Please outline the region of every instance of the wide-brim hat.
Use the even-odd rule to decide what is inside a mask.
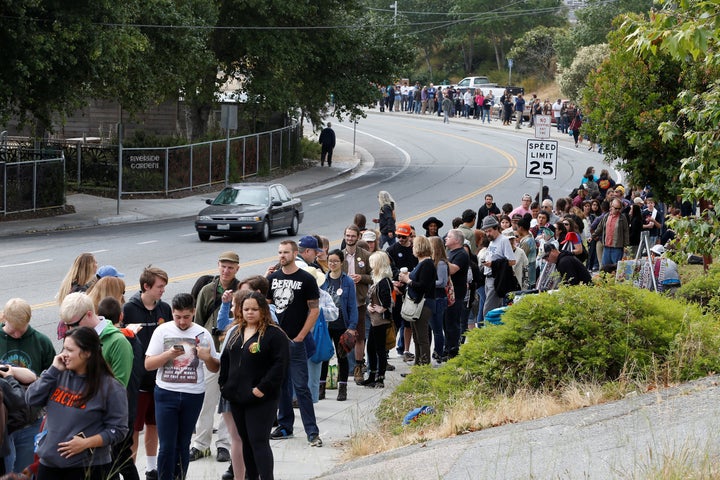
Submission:
[[[430,224],[434,223],[436,224],[438,229],[442,228],[444,224],[444,223],[435,217],[431,216],[422,224],[422,228],[426,230],[428,229]]]

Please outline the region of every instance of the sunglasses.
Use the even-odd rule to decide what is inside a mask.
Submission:
[[[404,239],[408,238],[408,236],[400,235],[398,235],[397,238],[400,239]]]
[[[79,320],[73,323],[67,323],[66,326],[68,329],[78,327],[79,325],[86,316],[87,315],[87,311]]]

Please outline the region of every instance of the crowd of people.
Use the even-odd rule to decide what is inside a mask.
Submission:
[[[534,127],[536,115],[546,115],[551,116],[558,132],[571,135],[577,148],[588,136],[582,134],[583,116],[574,102],[560,99],[553,102],[549,99],[542,100],[534,93],[527,101],[522,92],[516,92],[507,88],[497,95],[493,93],[494,88],[468,88],[461,90],[452,85],[436,86],[432,83],[423,86],[417,82],[413,85],[406,84],[384,85],[378,86],[379,99],[378,106],[380,112],[403,112],[422,115],[431,114],[444,117],[446,124],[451,117],[471,118],[490,123],[494,119],[507,126],[514,124],[519,130],[527,117],[529,127]],[[589,141],[588,150],[594,151],[596,147],[594,143]],[[597,150],[602,154],[602,147]]]
[[[434,215],[423,222],[421,233],[410,223],[397,222],[396,203],[388,191],[378,192],[378,210],[369,227],[365,214],[358,213],[342,232],[342,247],[330,250],[328,238],[316,234],[279,242],[278,261],[261,274],[239,279],[240,257],[235,251],[224,252],[217,258],[217,274],[199,278],[191,293],[177,294],[168,305],[163,298],[169,275],[159,267],[147,266],[139,277],[140,289],[126,301],[124,275],[111,265],[99,267],[93,253],[79,254],[60,285],[58,338],[63,339],[62,351],[56,354],[51,340],[30,326],[31,307],[19,297],[7,301],[1,315],[0,372],[3,402],[10,413],[0,447],[4,455],[3,472],[31,473],[39,479],[139,479],[135,462],[140,432],[145,431],[146,479],[186,479],[190,462],[209,455],[214,434],[217,460],[231,462],[222,479],[273,479],[274,464],[271,441],[294,437],[296,407],[309,446],[322,447],[313,404],[327,400],[330,366],[326,358],[315,362],[315,321],[322,315],[337,357],[337,401],[346,401],[356,388],[384,388],[393,349],[403,361],[417,365],[439,364],[458,355],[466,330],[483,324],[489,313],[505,304],[508,292],[555,289],[561,282],[573,285],[592,282],[592,272],[612,269],[647,245],[660,289],[672,287],[677,274],[664,252],[674,233],[665,226],[666,215],[681,215],[688,205],[666,206],[654,199],[649,189],[626,189],[603,170],[598,177],[590,166],[569,196],[553,200],[547,187],[535,198],[525,193],[517,206],[508,203],[498,206],[489,192],[478,210],[468,209],[450,221],[451,228]]]

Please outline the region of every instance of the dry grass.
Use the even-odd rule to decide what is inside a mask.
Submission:
[[[380,424],[376,430],[359,432],[352,437],[344,456],[348,460],[430,440],[440,439],[511,423],[515,423],[549,416],[614,400],[624,392],[621,388],[610,394],[598,384],[572,384],[558,391],[547,393],[532,391],[521,391],[511,396],[499,394],[488,402],[481,403],[471,398],[464,397],[447,408],[442,417],[435,423],[428,421],[412,428],[398,430],[396,425]]]

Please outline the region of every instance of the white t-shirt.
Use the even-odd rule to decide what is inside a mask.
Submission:
[[[554,117],[559,118],[561,115],[562,104],[556,102],[552,104],[552,110]]]
[[[512,249],[512,247],[507,237],[503,235],[499,235],[496,239],[491,241],[487,249],[485,257],[485,261],[491,261],[498,260],[505,257],[509,262],[517,259]],[[492,275],[492,271],[491,267],[484,267],[484,272],[486,276]]]
[[[176,392],[196,394],[204,393],[205,389],[203,361],[197,355],[196,345],[210,346],[211,355],[219,360],[219,355],[215,348],[211,335],[204,327],[194,323],[186,330],[182,330],[177,327],[174,321],[169,321],[158,326],[151,337],[146,353],[149,356],[160,354],[177,344],[182,345],[185,350],[184,354],[158,368],[156,375],[156,382],[157,386],[166,390]]]

